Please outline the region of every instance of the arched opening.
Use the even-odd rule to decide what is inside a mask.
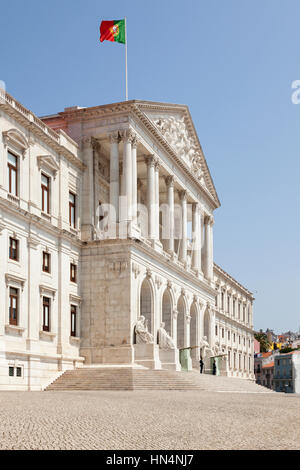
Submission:
[[[147,328],[148,326],[148,331],[153,334],[153,306],[151,288],[149,281],[145,279],[142,284],[140,294],[140,315],[145,317]]]
[[[162,302],[162,320],[165,324],[165,329],[169,335],[173,336],[172,325],[172,302],[171,295],[168,288],[164,292]]]
[[[184,319],[185,315],[185,307],[183,298],[181,296],[178,301],[177,306],[178,313],[177,320],[177,349],[184,348],[185,344],[184,337],[184,327],[185,323]]]

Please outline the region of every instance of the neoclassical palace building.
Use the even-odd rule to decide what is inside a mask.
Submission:
[[[212,360],[217,362],[218,373],[230,376],[253,379],[253,294],[213,262],[213,213],[220,203],[187,106],[134,100],[88,108],[71,107],[57,114],[39,119],[3,90],[0,96],[0,257],[0,389],[41,390],[65,370],[86,366],[115,365],[142,366],[153,369],[163,368],[176,370],[198,368],[203,343],[209,353],[204,358],[206,372],[211,372]],[[137,339],[136,325],[142,318],[152,340],[141,344]],[[168,349],[160,347],[158,333],[162,323],[175,347]]]

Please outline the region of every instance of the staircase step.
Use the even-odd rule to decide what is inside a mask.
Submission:
[[[45,389],[46,391],[95,390],[107,390],[118,391],[125,390],[129,391],[138,390],[200,390],[244,392],[252,393],[250,392],[261,393],[271,391],[249,380],[202,374],[200,375],[198,371],[184,372],[180,372],[165,370],[136,369],[128,367],[116,368],[118,367],[107,368],[83,367],[85,368],[70,370],[66,371]]]

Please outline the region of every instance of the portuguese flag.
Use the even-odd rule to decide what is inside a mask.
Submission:
[[[125,44],[125,19],[121,19],[123,20],[102,21],[100,27],[100,41],[102,42],[105,40],[122,43]]]

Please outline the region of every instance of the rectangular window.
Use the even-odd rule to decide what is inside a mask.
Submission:
[[[221,296],[221,309],[224,310],[224,294],[222,291]]]
[[[46,297],[43,297],[43,331],[45,331],[49,332],[50,330],[50,298]]]
[[[233,317],[235,317],[235,311],[236,305],[235,300],[233,300]]]
[[[219,326],[215,325],[215,334],[217,337],[218,333],[218,327]]]
[[[76,219],[75,221],[76,215],[76,195],[71,192],[69,192],[69,220],[70,226],[74,227],[75,229],[76,225]]]
[[[43,251],[43,261],[42,268],[43,272],[45,272],[50,273],[51,267],[51,255],[48,253]]]
[[[230,331],[228,331],[228,340],[230,340]]]
[[[71,336],[76,337],[76,333],[77,311],[77,307],[75,305],[71,305]]]
[[[16,376],[18,377],[22,377],[22,368],[21,367],[17,367],[16,370]]]
[[[18,157],[17,157],[8,151],[8,161],[7,165],[8,169],[8,187],[9,193],[10,193],[15,196],[18,196]]]
[[[12,288],[10,288],[9,293],[9,324],[12,325],[18,325],[18,289]]]
[[[228,296],[227,299],[227,313],[230,313],[230,296]]]
[[[70,266],[70,281],[76,283],[77,281],[77,267],[76,265],[71,263]]]
[[[13,260],[18,261],[19,259],[19,241],[11,237],[9,239],[9,258]]]
[[[50,178],[43,174],[41,174],[41,195],[42,207],[42,211],[48,214],[50,213]]]
[[[222,328],[222,338],[224,338],[224,328]]]
[[[12,377],[14,376],[14,367],[9,367],[9,376]]]

